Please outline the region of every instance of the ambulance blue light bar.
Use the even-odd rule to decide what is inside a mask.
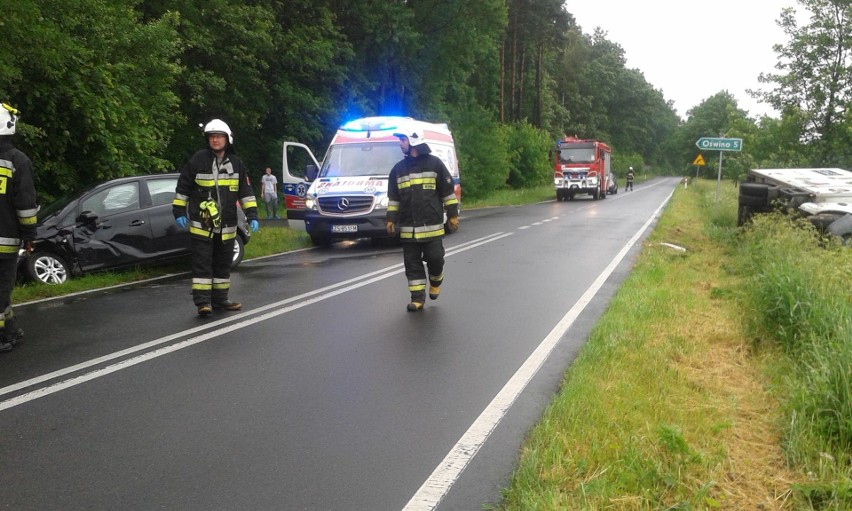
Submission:
[[[370,117],[357,119],[347,122],[339,130],[351,132],[364,132],[394,130],[398,128],[400,124],[411,119],[404,117],[391,116],[389,117]]]

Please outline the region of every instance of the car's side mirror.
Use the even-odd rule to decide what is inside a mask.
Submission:
[[[317,178],[318,172],[316,165],[310,164],[306,166],[306,180],[309,181],[313,181]]]
[[[86,210],[88,211],[84,211],[77,217],[76,222],[81,223],[96,223],[98,216],[96,213]]]

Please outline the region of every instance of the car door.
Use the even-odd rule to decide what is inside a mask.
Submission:
[[[83,272],[130,265],[149,261],[155,255],[148,209],[141,208],[139,181],[125,181],[101,188],[82,198],[79,210],[85,220],[78,222],[74,232],[74,244],[80,266]]]
[[[154,250],[158,257],[173,257],[189,253],[189,238],[188,231],[181,229],[176,225],[173,213],[172,206],[178,179],[177,175],[166,175],[149,178],[143,181],[150,199],[149,214]],[[145,203],[143,192],[143,205]]]

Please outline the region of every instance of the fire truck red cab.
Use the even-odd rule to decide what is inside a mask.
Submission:
[[[552,159],[554,166],[554,182],[557,200],[573,200],[577,194],[590,194],[594,200],[606,198],[608,179],[611,173],[611,148],[605,143],[595,140],[583,140],[572,137],[566,137],[557,142],[556,146],[552,152]]]

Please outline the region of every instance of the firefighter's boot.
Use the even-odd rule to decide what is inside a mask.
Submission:
[[[8,334],[4,328],[0,330],[0,353],[11,351],[16,344],[22,342],[23,338],[23,331],[20,329],[16,329]]]
[[[443,281],[443,274],[437,276],[429,275],[429,299],[435,300],[439,297],[440,293],[440,287]]]
[[[242,309],[241,303],[229,300],[225,300],[221,302],[213,302],[213,308],[217,310],[234,311],[238,311]]]
[[[421,301],[411,301],[407,306],[407,311],[412,312],[422,311],[424,307],[424,303]]]

